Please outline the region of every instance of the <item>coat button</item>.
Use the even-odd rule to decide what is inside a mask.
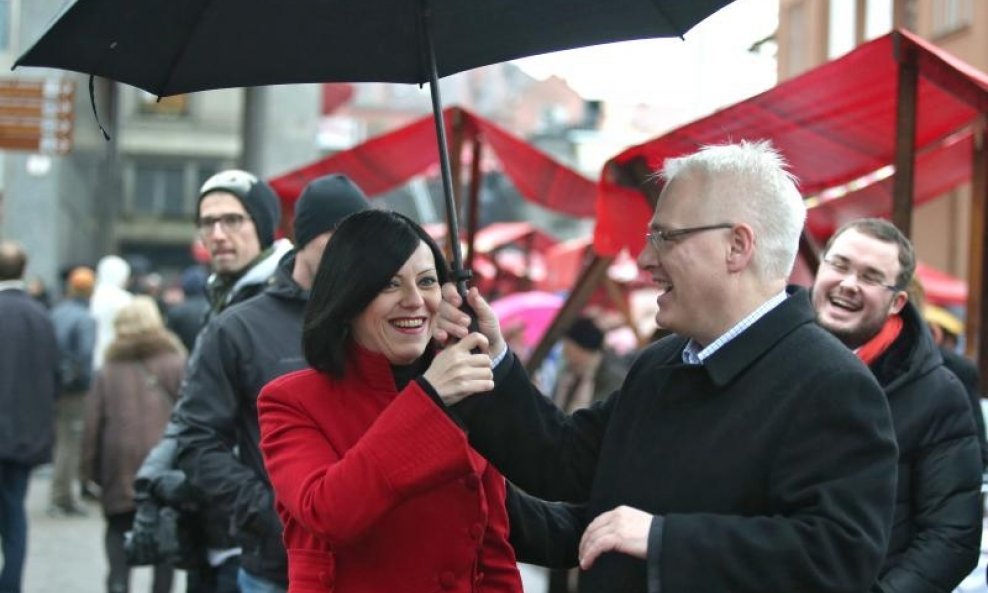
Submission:
[[[321,584],[326,587],[331,587],[333,584],[333,576],[327,571],[320,571],[318,575],[318,579]]]
[[[448,571],[441,573],[439,581],[442,588],[446,589],[450,589],[456,586],[456,577],[454,573]]]
[[[480,485],[480,480],[475,474],[470,474],[464,478],[464,484],[468,489],[473,490],[477,490]]]
[[[469,532],[471,537],[475,540],[480,540],[484,533],[484,528],[481,524],[477,523],[470,527]]]

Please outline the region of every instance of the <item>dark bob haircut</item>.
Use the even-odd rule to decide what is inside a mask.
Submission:
[[[304,313],[302,344],[305,357],[309,365],[318,370],[342,378],[346,364],[346,343],[349,336],[351,322],[373,301],[422,243],[426,244],[435,258],[437,275],[440,285],[449,279],[446,261],[435,241],[414,221],[397,212],[373,209],[351,214],[342,221],[328,242],[320,262]]]

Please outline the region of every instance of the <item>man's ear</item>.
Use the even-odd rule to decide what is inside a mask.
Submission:
[[[890,308],[890,314],[898,314],[905,306],[908,301],[908,293],[903,290],[898,290],[894,296]]]
[[[751,226],[745,223],[741,223],[733,226],[730,230],[730,235],[727,254],[727,263],[728,271],[733,272],[739,272],[747,268],[754,254],[756,236]]]

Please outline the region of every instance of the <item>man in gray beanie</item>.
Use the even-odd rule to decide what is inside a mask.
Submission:
[[[370,207],[362,191],[343,175],[329,175],[309,183],[296,203],[294,225],[296,248],[282,259],[272,280],[260,295],[221,313],[202,331],[190,363],[175,417],[182,428],[178,436],[178,466],[203,495],[208,506],[228,516],[242,551],[238,585],[241,593],[285,591],[287,584],[287,562],[281,538],[282,527],[274,509],[273,495],[259,451],[259,435],[255,400],[262,387],[275,377],[306,367],[301,348],[302,319],[310,288],[327,242],[338,223],[350,214]]]
[[[200,237],[210,255],[213,274],[209,277],[207,294],[211,305],[209,316],[215,315],[231,304],[242,301],[260,292],[268,279],[273,274],[279,260],[292,246],[285,240],[275,242],[274,236],[280,217],[280,202],[278,196],[268,184],[251,173],[234,169],[214,174],[200,188],[196,222]]]

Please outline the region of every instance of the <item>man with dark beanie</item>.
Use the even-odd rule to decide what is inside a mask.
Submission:
[[[210,255],[213,273],[208,282],[208,296],[211,305],[210,316],[215,315],[231,304],[242,301],[260,292],[274,271],[279,260],[292,247],[287,240],[274,241],[274,236],[280,217],[280,199],[267,183],[248,172],[232,169],[212,175],[201,187],[198,203],[196,224],[201,238]]]
[[[205,181],[199,192],[196,223],[199,235],[210,256],[212,272],[207,281],[206,294],[209,305],[202,324],[230,306],[246,300],[262,291],[276,270],[278,262],[292,247],[288,240],[274,241],[275,230],[280,220],[280,200],[268,184],[249,172],[230,168],[215,174]],[[158,506],[189,507],[194,491],[187,487],[183,474],[175,468],[176,436],[182,428],[173,415],[161,440],[147,457],[138,472],[135,484],[136,514],[132,541],[139,542],[136,548],[150,550],[157,526]],[[228,520],[206,504],[200,504],[199,517],[184,524],[195,523],[201,527],[200,541],[206,548],[208,558],[200,570],[188,570],[187,593],[236,593],[237,558],[239,553],[227,531]],[[140,561],[154,561],[148,557]]]
[[[329,175],[309,183],[296,204],[294,226],[296,249],[283,257],[271,282],[259,296],[232,307],[215,318],[203,331],[189,363],[187,377],[175,415],[182,429],[179,435],[178,464],[194,487],[202,492],[208,505],[227,514],[242,551],[238,583],[241,593],[284,592],[288,581],[286,556],[281,538],[282,527],[274,509],[273,495],[260,454],[256,398],[262,387],[277,376],[303,368],[306,364],[301,351],[302,319],[310,288],[326,244],[334,229],[345,216],[370,207],[362,191],[343,175]]]

